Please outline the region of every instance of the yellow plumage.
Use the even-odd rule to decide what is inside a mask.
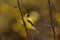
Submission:
[[[29,17],[27,15],[28,15],[28,13],[25,14],[23,17],[27,29],[30,29],[30,30],[32,29],[35,30],[34,26],[33,25],[31,25],[31,23],[34,24],[36,20],[36,22],[39,15],[38,14],[37,12],[34,14],[34,11],[33,14],[29,15]],[[20,35],[23,37],[24,37],[24,38],[27,37],[26,31],[23,22],[21,18],[19,15],[20,19],[17,19],[17,22],[13,24],[13,27],[12,28],[13,28],[13,31],[15,31],[15,32],[19,32]],[[32,22],[30,23],[27,20],[29,20],[29,21]],[[35,20],[35,21],[32,20]],[[36,14],[36,15],[35,14]],[[33,15],[33,16],[32,15]],[[38,16],[37,15],[38,15]],[[30,18],[31,17],[31,18]]]
[[[26,20],[30,20],[33,24],[33,20],[30,18],[26,16],[28,15],[27,13],[24,17],[24,21],[26,25],[27,29],[32,29],[32,25]]]
[[[25,16],[24,16],[24,20],[26,24],[26,26],[28,29],[32,29],[35,30],[35,28],[31,25],[31,23],[34,24],[40,18],[40,14],[37,11],[32,11],[29,14],[25,14]],[[29,23],[27,20],[29,20],[31,23]],[[29,15],[29,17],[26,16]],[[30,14],[30,15],[29,14]]]

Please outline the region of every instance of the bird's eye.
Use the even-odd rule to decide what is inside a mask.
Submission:
[[[29,14],[26,16],[29,17]]]

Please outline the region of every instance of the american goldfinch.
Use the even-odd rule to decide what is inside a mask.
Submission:
[[[34,28],[35,25],[34,24],[39,18],[39,13],[34,11],[33,10],[30,14],[26,13],[23,17],[25,24],[27,29],[32,30],[36,30],[35,26]],[[22,19],[17,19],[17,23],[14,23],[12,29],[13,27],[13,31],[18,32],[19,32],[20,36],[25,37],[23,38],[27,37],[26,31],[24,27]],[[34,14],[31,14],[32,13]],[[19,15],[19,17],[20,17],[20,16]]]
[[[31,11],[33,12],[30,12],[30,16],[28,13],[25,14],[24,19],[27,29],[30,29],[37,30],[33,27],[35,26],[34,23],[38,20],[40,15],[39,14],[39,13],[35,11]]]
[[[33,22],[31,18],[30,19],[28,14],[25,14],[24,19],[25,24],[28,30],[29,29],[35,29],[33,26]]]

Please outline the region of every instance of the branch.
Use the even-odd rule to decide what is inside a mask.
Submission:
[[[23,18],[23,12],[24,14],[21,4],[20,5],[19,0],[17,0],[19,11],[21,12],[22,20],[23,21],[26,32],[27,36],[27,40],[29,40],[29,36],[28,31],[26,27],[26,25]]]
[[[50,17],[52,22],[51,21],[52,28],[54,35],[54,40],[56,40],[56,35],[54,27],[54,24],[52,14],[52,0],[48,0],[49,8]]]

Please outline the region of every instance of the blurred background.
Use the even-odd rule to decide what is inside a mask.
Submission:
[[[13,24],[14,24],[14,26],[22,25],[21,19],[22,17],[21,17],[21,12],[19,11],[18,4],[17,4],[17,0],[0,0],[0,40],[27,40],[26,35],[27,35],[25,30],[22,30],[22,28],[20,28],[21,29],[20,31],[22,32],[19,32],[19,30],[18,30],[19,28],[16,27],[13,27]],[[21,0],[18,2],[23,3],[23,5],[21,4],[22,8],[21,9],[24,9],[23,11],[25,11],[23,12],[23,15],[25,15],[25,13],[28,13],[28,14],[33,11],[39,12],[38,14],[39,14],[39,19],[35,22],[35,24],[38,31],[38,33],[35,33],[36,31],[33,31],[33,30],[28,30],[29,36],[30,36],[30,39],[29,40],[54,40],[54,33],[53,33],[52,26],[53,24],[51,25],[51,23],[52,21],[51,21],[50,12],[49,12],[49,3],[48,3],[48,0],[24,0],[23,1]],[[51,7],[52,8],[52,19],[53,19],[53,23],[54,23],[54,29],[55,29],[55,32],[56,34],[55,35],[56,35],[56,40],[60,40],[60,31],[59,30],[60,30],[60,5],[59,5],[60,4],[60,0],[52,0],[51,3],[53,5]],[[34,14],[32,13],[34,17]],[[14,23],[17,23],[17,24],[14,24]],[[24,13],[24,12],[26,12]],[[20,21],[19,20],[20,20]],[[20,23],[20,24],[19,24]],[[24,29],[24,28],[23,28]]]

